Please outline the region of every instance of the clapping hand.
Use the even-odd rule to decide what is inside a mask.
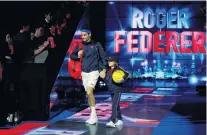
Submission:
[[[49,41],[44,41],[43,46],[46,47],[49,45]]]

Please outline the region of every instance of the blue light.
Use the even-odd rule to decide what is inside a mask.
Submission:
[[[123,30],[122,28],[121,32],[125,32],[124,28]]]
[[[189,79],[190,84],[192,84],[193,85],[198,83],[198,78],[197,77],[193,75],[194,76],[190,76]]]
[[[156,73],[156,79],[164,79],[164,77],[165,73],[161,71],[157,72]]]
[[[111,2],[107,2],[112,5],[113,4],[115,3],[113,1],[109,1]]]
[[[162,41],[162,35],[161,34],[158,36],[160,41],[161,39]]]
[[[131,58],[130,60],[132,67],[134,64],[134,60],[135,62],[134,58]]]
[[[146,66],[148,65],[148,61],[146,59],[144,62],[145,67]]]
[[[202,77],[201,80],[203,81],[207,81],[207,77]]]
[[[135,62],[136,61],[143,60],[141,58],[137,57],[132,57],[130,60],[131,65],[133,66]]]
[[[195,56],[193,54],[192,56],[192,60],[195,60]]]

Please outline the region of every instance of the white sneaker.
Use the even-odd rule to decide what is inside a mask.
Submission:
[[[117,126],[119,126],[123,124],[122,120],[118,120],[115,124]]]
[[[84,122],[88,123],[89,122],[91,118],[90,118],[86,121]]]
[[[98,122],[98,119],[95,113],[95,116],[93,113],[88,121],[86,121],[87,123],[92,125]]]
[[[115,127],[115,124],[111,121],[107,123],[106,126],[109,127]]]
[[[89,123],[90,119],[92,118],[92,114],[90,114],[90,116],[88,120],[84,122]]]
[[[91,112],[90,117],[87,121],[84,122],[88,123],[93,119],[95,119],[93,118],[97,119],[97,115],[96,114],[92,114]]]

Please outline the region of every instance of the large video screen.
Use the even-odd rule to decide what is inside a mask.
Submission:
[[[118,56],[120,60],[120,64],[128,71],[130,72],[130,77],[134,79],[176,79],[174,80],[183,79],[187,79],[191,78],[192,83],[196,82],[198,78],[206,80],[206,45],[205,12],[201,9],[205,8],[205,2],[151,2],[108,2],[106,12],[106,51],[109,56]]]

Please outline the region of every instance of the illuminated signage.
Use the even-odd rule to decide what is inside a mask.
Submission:
[[[148,53],[152,51],[156,53],[168,53],[172,51],[176,53],[184,53],[189,54],[193,53],[194,54],[199,53],[206,54],[205,44],[206,40],[205,32],[195,31],[191,31],[187,30],[180,33],[170,29],[189,29],[190,25],[189,18],[190,20],[189,10],[186,8],[178,10],[173,8],[168,11],[165,9],[158,9],[154,12],[150,7],[142,11],[138,8],[134,10],[132,18],[132,26],[131,24],[133,30],[129,31],[114,31],[114,52],[119,53],[123,45],[127,45],[126,50],[129,53],[133,52],[135,53],[137,52]],[[144,28],[150,29],[155,27],[160,30],[154,33],[153,33],[148,30],[140,30]],[[170,30],[167,31],[162,31],[163,27]],[[164,47],[161,45],[165,45]]]

